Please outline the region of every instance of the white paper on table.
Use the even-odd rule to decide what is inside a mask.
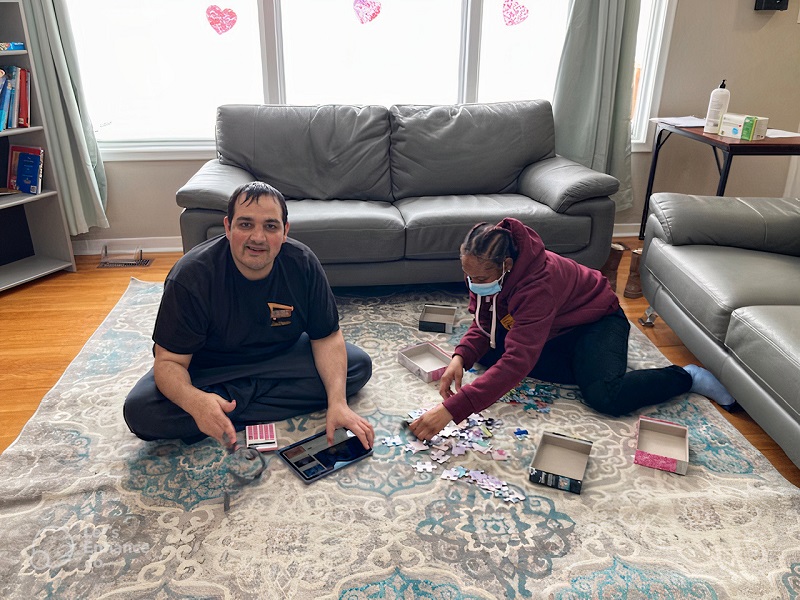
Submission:
[[[694,127],[705,126],[706,119],[693,116],[684,116],[682,117],[659,117],[650,119],[651,122],[659,122],[679,127]]]
[[[799,137],[800,137],[800,133],[781,130],[775,129],[767,129],[766,137],[771,138]]]

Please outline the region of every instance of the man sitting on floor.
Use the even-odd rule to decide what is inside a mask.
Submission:
[[[154,331],[154,366],[133,388],[124,403],[124,417],[131,431],[144,440],[180,438],[189,443],[210,436],[227,446],[248,423],[277,421],[327,408],[326,426],[329,443],[336,428],[343,427],[353,432],[366,448],[373,446],[374,428],[348,406],[347,399],[360,390],[371,377],[372,363],[366,352],[344,341],[333,295],[319,261],[307,246],[286,237],[289,230],[286,201],[280,192],[266,183],[253,182],[240,186],[231,196],[224,222],[225,234],[202,243],[180,258],[167,277]]]

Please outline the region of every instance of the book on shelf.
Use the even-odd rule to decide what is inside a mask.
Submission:
[[[26,69],[20,69],[19,106],[17,116],[17,125],[20,127],[29,127],[30,121],[30,104],[29,100],[30,94],[30,72]]]
[[[30,85],[30,74],[28,70],[11,65],[2,67],[0,71],[4,71],[5,75],[0,82],[0,87],[4,88],[0,92],[4,96],[0,98],[0,131],[12,128],[29,126],[30,105],[29,101]]]
[[[7,74],[3,70],[3,74],[0,78],[0,131],[3,131],[6,127],[7,122],[10,98],[9,82]]]
[[[9,158],[7,179],[9,188],[14,189],[30,194],[37,194],[41,192],[41,187],[43,168],[43,159],[44,151],[41,147],[11,145],[9,149]]]

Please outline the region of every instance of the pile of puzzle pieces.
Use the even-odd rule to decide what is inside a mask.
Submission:
[[[507,460],[510,456],[505,450],[493,447],[489,439],[493,437],[492,429],[503,424],[502,420],[488,418],[479,413],[473,414],[457,426],[449,425],[429,442],[414,439],[404,445],[404,451],[414,453],[430,451],[430,460],[425,462],[419,461],[412,467],[419,473],[425,472],[432,473],[439,466],[430,461],[443,465],[453,457],[463,456],[469,449],[489,455],[495,460]],[[515,503],[525,499],[524,495],[517,491],[511,490],[506,482],[481,470],[467,469],[460,466],[443,470],[441,479],[456,481],[463,480],[474,484],[497,497]],[[383,439],[384,446],[402,446],[404,443],[400,436]],[[418,409],[408,413],[409,419],[405,422],[410,423],[424,413],[428,409]],[[518,429],[513,433],[519,438],[526,436],[528,431]]]
[[[500,402],[522,404],[525,411],[528,412],[534,411],[538,413],[546,414],[550,412],[550,407],[557,395],[556,387],[551,384],[539,383],[532,379],[526,378],[516,387],[499,399]]]

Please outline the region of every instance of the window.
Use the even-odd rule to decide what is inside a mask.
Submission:
[[[225,14],[206,14],[206,5],[193,0],[141,0],[108,2],[104,0],[67,0],[87,105],[99,141],[213,140],[215,107],[226,102],[263,102],[263,92],[257,5],[253,0],[226,0],[236,15],[235,25],[221,35],[209,24],[213,21],[220,30],[226,28]]]
[[[674,3],[667,0],[642,0],[637,40],[633,86],[631,135],[633,151],[652,151],[648,135],[651,129],[649,119],[657,115],[664,67],[675,9]]]
[[[88,108],[105,158],[134,158],[129,154],[115,156],[114,148],[143,149],[141,158],[154,159],[153,149],[164,150],[164,157],[177,158],[176,148],[199,148],[208,155],[213,148],[215,107],[225,103],[367,104],[487,102],[532,98],[551,99],[566,28],[568,0],[541,2],[530,0],[211,0],[207,3],[194,0],[67,0]],[[666,0],[643,0],[643,4],[666,4]]]

